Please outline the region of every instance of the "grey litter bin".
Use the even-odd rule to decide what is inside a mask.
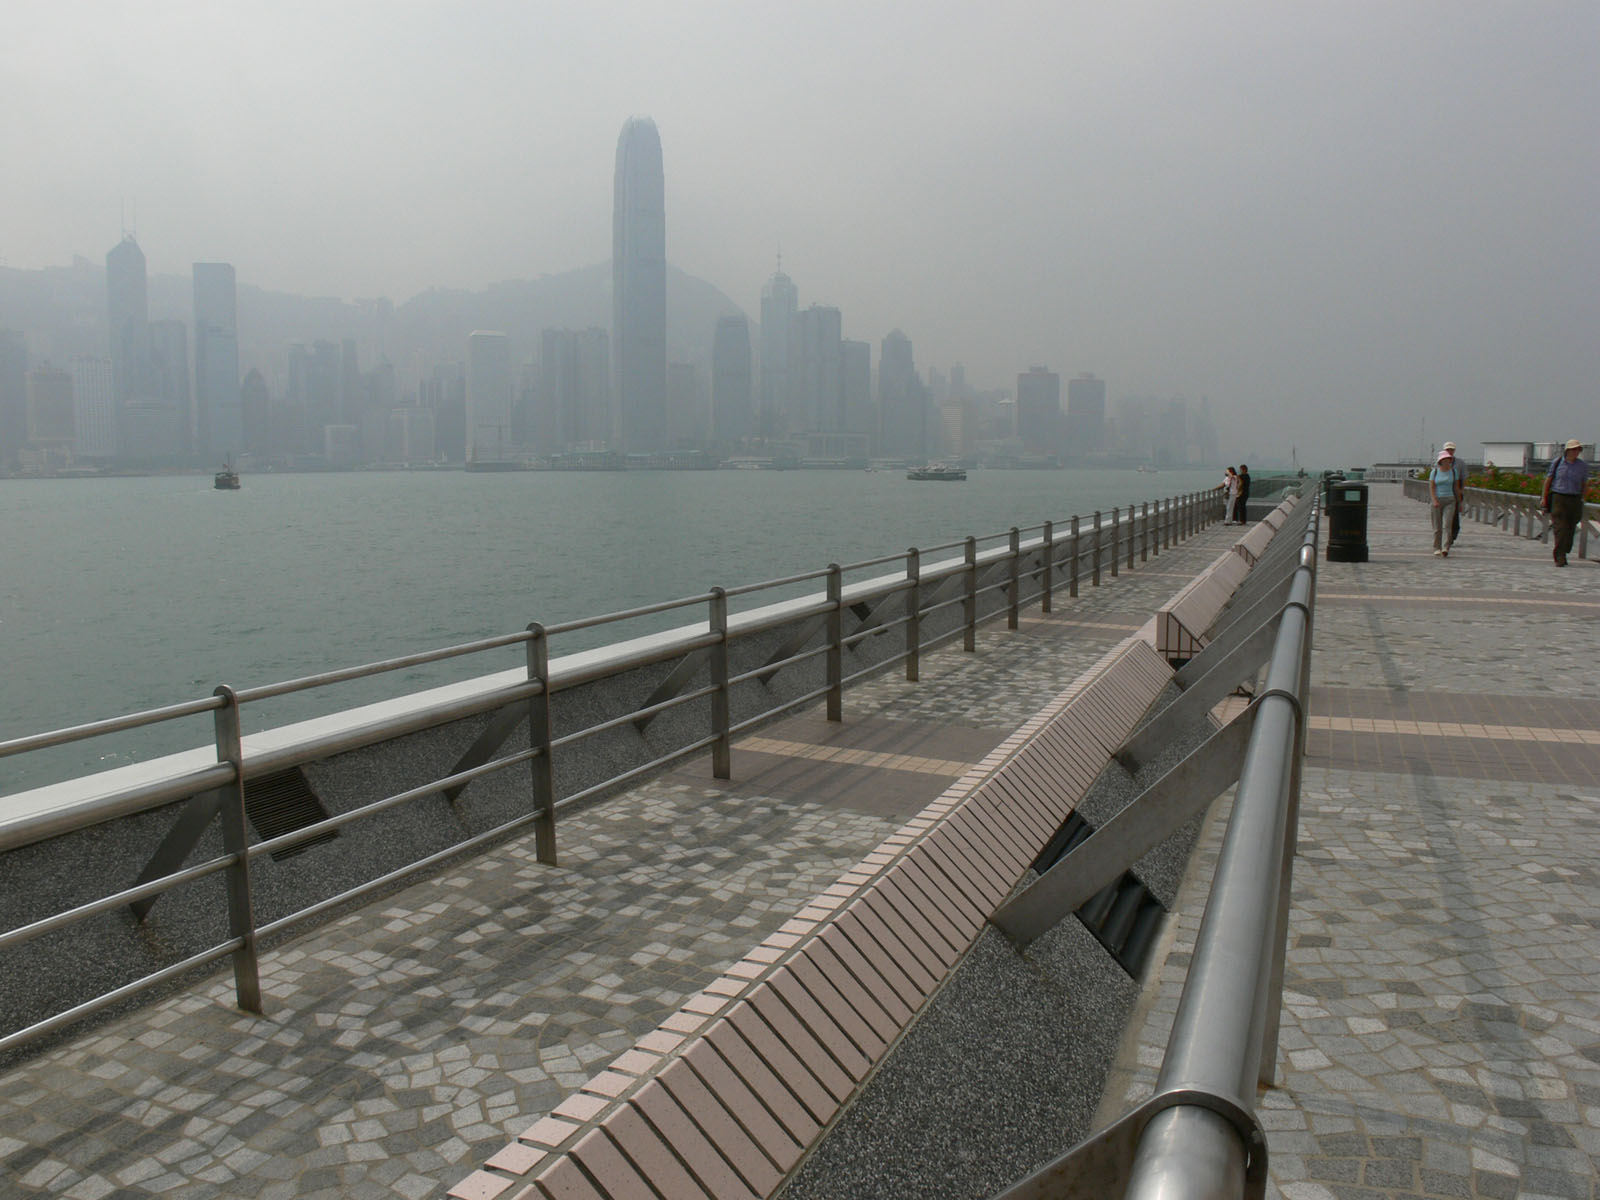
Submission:
[[[1325,557],[1330,562],[1368,562],[1367,525],[1368,503],[1368,486],[1365,482],[1341,479],[1328,480],[1327,491],[1328,539]]]

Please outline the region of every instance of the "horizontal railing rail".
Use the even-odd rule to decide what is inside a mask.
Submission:
[[[204,949],[67,1010],[0,1036],[1,1054],[172,980],[178,972],[232,957],[239,1007],[259,1013],[263,1005],[255,959],[258,943],[532,826],[539,861],[556,863],[556,814],[710,750],[715,778],[729,778],[731,738],[821,699],[836,722],[845,685],[900,666],[916,682],[921,654],[960,636],[971,651],[978,624],[1004,616],[1014,629],[1021,606],[1037,602],[1048,612],[1056,594],[1072,595],[1191,536],[1222,516],[1219,493],[1205,490],[1056,522],[1021,528],[631,608],[237,691],[223,685],[210,697],[0,743],[0,759],[209,712],[214,723],[215,761],[179,754],[169,775],[146,763],[145,779],[93,796],[91,779],[64,786],[71,799],[51,804],[52,787],[0,798],[0,807],[25,795],[37,802],[19,819],[0,814],[0,853],[184,801],[187,819],[222,829],[222,852],[197,865],[153,860],[147,878],[0,933],[0,953],[122,909],[142,923],[163,894],[220,875],[226,880],[228,935]],[[531,773],[525,809],[448,847],[265,922],[256,920],[251,865],[430,796],[453,798],[473,783],[521,766]],[[486,714],[491,727],[451,771],[282,834],[251,840],[247,793],[251,781]],[[249,740],[242,735],[241,710],[250,703],[515,646],[525,650],[526,667],[446,688],[447,696],[377,706]],[[649,747],[647,759],[559,792],[553,760],[578,743],[682,717],[666,744]],[[561,692],[672,665],[651,693],[557,736],[551,720],[552,702]],[[552,661],[551,638],[673,612],[700,610],[706,615],[693,625],[626,638]],[[781,672],[795,671],[796,694],[768,694],[762,690]],[[777,648],[735,668],[730,656],[749,654],[776,637]],[[508,751],[502,746],[516,728],[528,729],[527,747]],[[780,591],[820,580],[823,592],[784,597]],[[742,612],[729,612],[733,596],[748,601]],[[845,580],[888,565],[900,570]],[[862,656],[846,671],[845,653]]]
[[[1469,487],[1463,490],[1461,518],[1488,525],[1531,540],[1547,543],[1552,532],[1550,515],[1541,506],[1541,496],[1533,494],[1504,492],[1492,489]],[[1591,534],[1600,539],[1600,504],[1586,503],[1582,507],[1582,517],[1574,532],[1573,553],[1580,559],[1587,559]],[[1425,503],[1431,500],[1427,480],[1407,479],[1402,481],[1403,495]]]

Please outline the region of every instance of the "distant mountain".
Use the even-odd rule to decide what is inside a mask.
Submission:
[[[515,362],[537,358],[541,331],[546,328],[610,328],[611,268],[608,262],[540,278],[496,283],[480,291],[431,289],[395,307],[386,300],[346,300],[267,291],[242,280],[237,291],[241,366],[260,366],[271,380],[280,376],[287,360],[286,347],[294,342],[358,340],[363,368],[370,368],[382,353],[405,377],[415,364],[465,361],[467,335],[475,329],[495,329],[509,334]],[[71,267],[24,270],[0,267],[0,327],[26,333],[32,358],[62,361],[79,354],[108,354],[104,269],[101,264],[79,257]],[[717,319],[744,311],[714,285],[669,265],[667,269],[668,351],[671,361],[708,361]],[[186,276],[152,275],[148,283],[151,320],[174,319],[192,325],[192,281]]]

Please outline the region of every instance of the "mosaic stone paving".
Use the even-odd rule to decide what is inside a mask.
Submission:
[[[956,760],[912,749],[916,761],[841,759],[764,730],[770,743],[759,760],[778,750],[835,775],[809,797],[767,796],[681,771],[562,820],[562,867],[538,866],[531,839],[520,840],[262,956],[265,1020],[238,1013],[222,980],[88,1031],[0,1076],[0,1196],[130,1200],[141,1196],[420,1199],[437,1195],[660,1021],[833,880],[898,823],[856,802],[851,788],[881,791],[884,777],[924,780],[937,791]],[[925,743],[930,722],[969,731],[945,743],[991,745],[1031,715],[1140,621],[1233,540],[1235,531],[1215,527],[1072,601],[1059,594],[1056,613],[1008,634],[1002,621],[982,629],[975,654],[950,646],[924,658],[921,684],[885,676],[847,692],[846,716],[901,721]]]
[[[1425,713],[1432,701],[1440,726],[1404,730],[1421,769],[1372,762],[1385,731],[1350,729],[1348,753],[1368,759],[1332,768],[1307,760],[1275,1087],[1259,1094],[1260,1115],[1269,1137],[1270,1196],[1299,1200],[1396,1200],[1415,1197],[1554,1197],[1596,1200],[1600,1185],[1600,773],[1569,784],[1455,776],[1439,746],[1460,745],[1459,720],[1486,709],[1460,699],[1492,688],[1495,711],[1515,713],[1510,729],[1595,725],[1585,672],[1565,669],[1573,652],[1589,664],[1600,649],[1600,626],[1537,601],[1593,595],[1590,568],[1556,570],[1543,547],[1470,525],[1448,561],[1432,558],[1423,506],[1375,486],[1369,565],[1323,564],[1319,590],[1369,593],[1366,603],[1319,604],[1316,616],[1313,713],[1354,694],[1344,711],[1371,712],[1359,689],[1389,689],[1394,707]],[[1150,1094],[1170,1027],[1227,811],[1219,804],[1190,872],[1182,914],[1170,925],[1164,968],[1154,968],[1147,1018],[1132,1031],[1103,1118]],[[1443,574],[1459,578],[1462,588],[1504,593],[1514,569],[1531,604],[1450,607],[1447,621],[1385,597],[1437,587]],[[1480,548],[1495,555],[1492,567],[1473,561]]]

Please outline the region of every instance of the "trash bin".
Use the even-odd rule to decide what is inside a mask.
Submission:
[[[1330,562],[1368,562],[1367,525],[1368,501],[1368,483],[1344,479],[1330,479],[1327,484],[1328,541],[1325,557]]]

